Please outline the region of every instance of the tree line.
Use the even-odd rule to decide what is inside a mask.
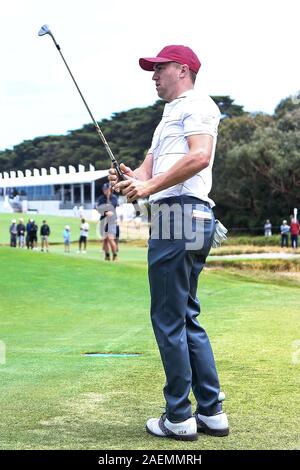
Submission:
[[[248,229],[261,226],[268,217],[275,225],[280,225],[282,218],[287,218],[300,203],[300,96],[284,98],[277,106],[273,115],[258,113],[248,113],[229,96],[212,96],[222,113],[213,173],[214,182],[211,196],[216,203],[215,214],[229,227],[238,227]],[[93,124],[87,124],[80,129],[72,130],[66,135],[51,135],[24,141],[9,150],[0,151],[0,171],[21,170],[63,165],[92,164],[98,169],[107,169],[110,165],[110,160],[94,129]],[[103,119],[99,124],[117,159],[134,168],[141,163],[151,143],[152,134],[161,117],[164,104],[161,100],[150,106],[143,108],[137,108],[113,114],[111,119]]]

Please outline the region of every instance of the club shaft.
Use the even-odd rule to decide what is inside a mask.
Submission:
[[[61,51],[60,47],[57,43],[52,33],[51,36],[57,49],[58,50],[63,61],[81,98],[91,118],[99,137],[101,141],[104,145],[107,152],[118,175],[119,179],[124,180],[125,178],[115,157],[105,137],[93,115],[74,77]]]
[[[65,59],[61,51],[59,49],[59,52],[61,56],[76,87],[81,97],[90,116],[96,129],[98,134],[108,153],[112,161],[115,161],[115,158],[108,144],[104,135],[94,117],[83,95]]]
[[[50,35],[70,75],[74,84],[75,84],[76,88],[79,93],[90,116],[100,139],[102,143],[103,143],[110,158],[114,168],[118,176],[119,180],[124,180],[126,179],[120,168],[119,164],[116,159],[110,147],[107,142],[105,137],[93,115],[74,77],[62,53],[59,45],[56,41],[52,33],[49,32]],[[131,203],[134,205],[136,211],[136,215],[140,215],[140,209],[137,201],[136,200]]]

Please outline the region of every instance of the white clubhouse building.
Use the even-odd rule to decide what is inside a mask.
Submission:
[[[65,167],[61,166],[57,169],[51,166],[49,170],[44,168],[31,170],[19,171],[13,171],[0,173],[0,212],[35,212],[52,215],[66,215],[71,216],[75,214],[77,208],[84,209],[85,214],[92,212],[94,208],[101,191],[102,184],[107,180],[108,170],[95,170],[94,166],[90,164],[88,170],[82,165]]]

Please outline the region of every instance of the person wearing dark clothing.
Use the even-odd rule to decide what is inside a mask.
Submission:
[[[25,232],[26,230],[23,219],[21,218],[20,217],[19,222],[17,225],[17,243],[19,248],[24,248]]]
[[[28,219],[28,221],[26,225],[26,246],[28,250],[30,248],[29,241],[29,234],[31,230],[31,226],[33,222],[33,219]]]
[[[283,220],[281,227],[280,225],[281,241],[281,247],[288,247],[288,239],[290,231],[290,226],[288,225],[286,220]]]
[[[37,249],[37,237],[38,227],[35,223],[33,219],[30,219],[29,224],[27,224],[28,243],[28,248],[30,248],[33,250]]]
[[[40,229],[41,243],[41,251],[44,251],[45,248],[48,253],[49,249],[48,242],[48,238],[50,234],[50,228],[46,221],[47,220],[43,220],[43,223]]]

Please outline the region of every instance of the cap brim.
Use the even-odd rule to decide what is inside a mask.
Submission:
[[[140,58],[139,60],[139,64],[142,69],[148,71],[153,71],[154,69],[154,65],[157,63],[163,63],[170,62],[173,60],[169,58],[165,58],[159,57],[150,58],[146,57],[148,58]]]

